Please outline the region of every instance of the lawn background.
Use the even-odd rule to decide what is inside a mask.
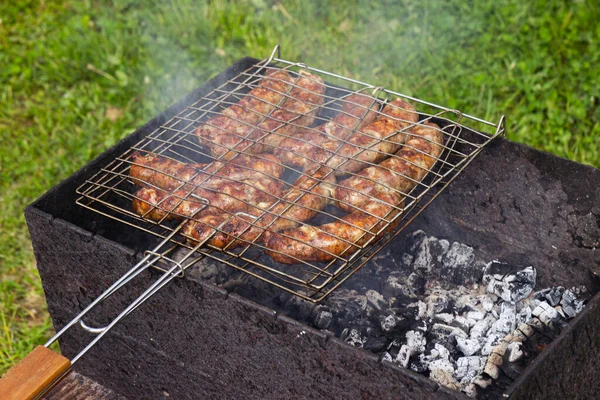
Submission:
[[[596,1],[350,1],[326,2],[257,0],[233,2],[219,1],[201,2],[164,0],[160,1],[3,1],[0,5],[0,257],[0,374],[52,333],[23,215],[23,207],[192,89],[243,56],[266,57],[277,42],[281,44],[283,57],[380,85],[496,122],[502,113],[508,116],[508,138],[576,161],[600,167],[600,110],[599,103],[600,11]]]

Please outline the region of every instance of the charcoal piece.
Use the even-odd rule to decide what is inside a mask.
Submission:
[[[477,353],[481,349],[482,345],[481,341],[477,339],[471,339],[460,337],[456,337],[457,344],[457,348],[466,356],[471,356]]]
[[[404,292],[407,297],[415,298],[417,296],[423,296],[426,291],[427,279],[423,276],[417,273],[411,273],[406,280],[406,285],[410,289]]]
[[[436,334],[440,336],[444,335],[447,336],[461,337],[466,338],[468,337],[467,333],[460,329],[452,326],[436,323],[431,327],[431,332]]]
[[[390,342],[388,338],[384,336],[378,337],[368,337],[363,347],[366,350],[372,351],[374,353],[379,353],[387,348]]]
[[[417,358],[417,359],[412,360],[411,359],[409,368],[414,371],[420,373],[424,373],[428,371],[429,364],[430,363],[421,358]]]
[[[583,309],[584,303],[583,301],[577,299],[575,293],[569,290],[565,290],[562,296],[560,303],[562,307],[564,315],[568,318],[573,318]]]
[[[448,325],[459,328],[468,334],[470,331],[470,326],[469,321],[465,318],[461,316],[456,316]]]
[[[486,337],[481,340],[485,339],[485,342],[480,350],[480,354],[484,355],[488,355],[491,354],[495,347],[502,341],[503,337],[503,336],[496,333],[493,333]]]
[[[488,315],[487,317],[479,321],[473,326],[469,332],[471,338],[478,338],[485,337],[488,333],[492,325],[496,321],[492,315]]]
[[[434,330],[427,332],[427,337],[428,341],[442,346],[448,350],[452,354],[457,352],[456,348],[457,344],[456,335],[448,335],[444,330],[439,330],[433,331]]]
[[[449,249],[449,242],[446,240],[439,240],[436,238],[417,231],[412,236],[413,242],[411,248],[411,252],[414,256],[414,260],[412,264],[413,269],[422,273],[427,274],[437,271],[440,271],[441,263],[443,257]]]
[[[522,343],[516,342],[512,342],[507,346],[507,350],[505,354],[507,357],[508,362],[513,363],[515,363],[521,360],[525,356],[525,352]]]
[[[444,295],[440,294],[430,295],[426,300],[427,308],[427,316],[432,319],[436,314],[443,313],[449,311],[449,302],[448,298]]]
[[[536,280],[536,269],[530,266],[523,268],[518,267],[496,261],[492,261],[486,267],[483,277],[483,282],[486,286],[487,292],[495,294],[507,302],[516,302],[529,296],[535,286]]]
[[[434,316],[433,320],[436,322],[442,323],[447,325],[451,325],[451,324],[454,320],[454,316],[450,313],[439,313]]]
[[[565,290],[564,287],[559,286],[557,287],[551,288],[545,296],[546,301],[553,307],[557,306],[560,302],[562,298],[562,296]]]
[[[490,294],[486,294],[479,297],[478,299],[484,311],[489,312],[493,309],[494,304],[497,299],[498,298],[494,295]]]
[[[321,329],[328,329],[332,326],[333,320],[333,314],[327,307],[323,306],[319,306],[314,308],[313,313],[313,323],[316,328]]]
[[[380,311],[386,304],[385,298],[378,292],[374,290],[368,290],[365,294],[366,299],[367,303],[367,307],[369,307],[377,311]]]
[[[379,320],[382,331],[388,333],[395,331],[397,328],[404,320],[403,318],[392,313],[393,314],[380,315]]]
[[[382,286],[382,294],[386,297],[397,297],[402,294],[405,294],[404,285],[401,276],[400,272],[391,272],[388,276]]]
[[[528,323],[532,316],[532,311],[530,307],[526,306],[526,307],[521,308],[517,315],[517,322],[520,323]]]
[[[516,312],[516,308],[514,304],[506,302],[501,304],[501,311],[499,316],[497,320],[493,322],[488,334],[497,334],[503,336],[513,332],[517,325]]]
[[[408,345],[403,345],[399,351],[397,356],[395,360],[395,362],[402,366],[406,368],[408,366],[412,353],[413,353]]]
[[[454,377],[459,380],[466,378],[470,381],[476,377],[482,372],[486,362],[487,357],[474,356],[468,356],[457,359],[456,364],[456,369],[454,373]]]
[[[560,317],[557,311],[546,301],[542,301],[532,312],[532,315],[536,317],[545,325],[551,328],[555,325],[553,324],[558,321]]]
[[[454,242],[443,256],[441,262],[442,266],[440,272],[442,276],[444,276],[453,283],[457,285],[465,285],[477,282],[480,280],[482,272],[480,266],[474,264],[474,252],[473,248],[458,242]]]
[[[406,333],[406,345],[410,348],[413,353],[421,353],[425,351],[425,347],[427,343],[427,340],[423,332],[418,330],[411,330]]]
[[[363,348],[364,344],[367,340],[363,338],[360,333],[357,329],[348,329],[350,330],[345,330],[346,335],[342,334],[343,340],[347,343],[355,347],[362,348]]]
[[[386,352],[385,352],[383,356],[381,357],[381,361],[384,362],[392,362],[393,360],[393,358],[390,353]]]
[[[437,382],[441,385],[457,390],[460,390],[460,386],[454,377],[454,367],[450,361],[441,359],[438,359],[430,362],[428,367],[430,371],[429,378]]]

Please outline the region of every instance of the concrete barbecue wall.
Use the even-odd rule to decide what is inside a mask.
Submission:
[[[130,316],[75,365],[75,369],[123,395],[135,398],[399,398],[455,398],[463,395],[442,388],[423,376],[379,362],[376,357],[237,295],[230,294],[217,287],[185,278],[175,280]],[[583,285],[596,292],[596,275],[600,270],[600,254],[596,249],[600,234],[600,171],[500,139],[486,149],[448,189],[414,223],[414,229],[425,228],[428,233],[467,242],[484,252],[521,264],[536,264],[542,285]],[[26,216],[54,327],[59,329],[136,262],[140,252],[151,247],[155,240],[141,232],[119,224],[76,205],[75,188],[99,168],[202,94],[257,60],[243,59],[50,191],[26,210]],[[574,384],[590,374],[582,371],[600,356],[600,340],[593,335],[598,317],[597,297],[550,348],[540,356],[511,389],[516,397],[540,396],[552,388],[554,394],[573,395]],[[102,327],[159,275],[150,270],[100,307],[88,324]],[[60,340],[62,352],[71,358],[92,338],[83,331],[75,329]],[[577,390],[587,393],[600,389],[600,384],[592,379]],[[571,366],[555,374],[547,375],[565,365]]]

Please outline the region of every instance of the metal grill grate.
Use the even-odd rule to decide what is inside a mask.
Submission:
[[[196,101],[107,165],[78,188],[78,204],[110,218],[135,227],[162,239],[161,246],[148,252],[156,267],[165,271],[179,268],[181,273],[204,257],[209,257],[314,302],[320,301],[367,262],[414,219],[466,166],[494,137],[505,133],[504,117],[496,124],[386,89],[275,57],[276,49],[271,56],[239,74]],[[343,238],[338,239],[347,245],[346,251],[328,254],[325,261],[310,261],[297,257],[292,265],[275,262],[268,252],[273,250],[265,246],[265,233],[249,241],[234,235],[235,241],[223,247],[216,247],[210,243],[212,236],[196,241],[184,233],[186,223],[210,214],[228,218],[242,218],[249,222],[246,231],[254,225],[266,228],[258,222],[270,216],[271,224],[292,206],[305,207],[317,216],[295,224],[315,226],[341,220],[347,214],[331,203],[321,210],[299,205],[301,196],[315,195],[313,188],[335,175],[341,166],[327,168],[324,174],[315,180],[315,160],[307,159],[312,168],[290,167],[274,161],[285,172],[281,175],[256,172],[258,178],[266,179],[278,187],[288,187],[301,177],[312,178],[312,186],[300,188],[301,195],[292,201],[281,193],[269,193],[254,180],[243,181],[244,189],[273,197],[273,201],[259,207],[249,199],[235,199],[242,211],[218,209],[204,193],[226,196],[224,187],[237,181],[220,172],[239,157],[251,155],[266,162],[274,160],[263,154],[254,154],[257,145],[268,152],[278,147],[265,140],[275,132],[253,129],[275,119],[279,127],[324,137],[325,133],[317,127],[343,112],[347,97],[357,93],[372,97],[372,105],[377,108],[375,117],[381,117],[383,106],[396,99],[401,99],[413,105],[418,113],[418,122],[404,120],[400,133],[410,139],[413,128],[432,122],[443,136],[442,150],[422,180],[406,176],[402,178],[412,182],[407,193],[401,192],[402,202],[390,205],[390,211],[384,215],[365,214],[377,219],[378,224],[366,229],[359,239],[351,243]],[[262,83],[265,73],[286,70],[293,79],[284,92],[277,92],[278,102],[266,105],[267,113],[254,113],[252,122],[224,111],[236,104]],[[285,108],[300,88],[300,78],[309,76],[306,72],[325,80],[322,104],[307,103],[308,108],[280,121],[276,112]],[[233,146],[214,144],[212,150],[199,140],[195,132],[198,127],[212,124],[215,117],[226,115],[239,126],[249,126],[253,136],[232,132],[222,133],[238,139]],[[362,134],[363,116],[356,119],[343,138],[327,138],[335,147],[321,165],[328,165],[333,158],[338,157],[343,146],[352,144],[363,153],[374,150],[371,144],[364,148],[349,140],[354,135]],[[191,175],[184,177],[138,162],[140,155],[158,156],[176,165],[191,164]],[[140,184],[167,196],[143,213],[135,212],[131,202],[148,200],[139,196]],[[141,182],[130,175],[132,166],[141,167],[170,181],[172,185],[168,190],[151,182]],[[228,233],[224,221],[210,227],[211,234]],[[180,213],[180,207],[191,204],[198,208],[194,213]],[[331,183],[330,188],[340,187],[341,177]],[[218,188],[208,184],[217,179],[223,184]],[[362,166],[378,165],[377,162],[363,161]],[[358,170],[344,176],[362,176]],[[313,121],[305,116],[314,114],[318,115]],[[167,197],[174,206],[165,206]],[[377,142],[392,141],[391,136]],[[313,123],[305,127],[306,119]],[[153,212],[160,215],[151,218]]]

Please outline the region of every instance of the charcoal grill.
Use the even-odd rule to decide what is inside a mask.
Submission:
[[[464,114],[427,103],[386,90],[310,68],[301,64],[291,63],[274,56],[260,63],[255,60],[242,60],[226,72],[213,80],[210,84],[216,89],[210,92],[204,88],[192,94],[166,113],[160,116],[112,150],[78,173],[74,179],[56,189],[42,200],[36,207],[42,207],[56,217],[48,219],[47,214],[31,207],[28,212],[28,218],[40,269],[49,300],[49,306],[57,328],[64,328],[56,335],[61,337],[61,343],[64,353],[74,361],[78,361],[81,355],[86,352],[120,320],[127,315],[177,275],[181,276],[190,265],[179,259],[175,263],[169,255],[177,248],[185,248],[189,253],[197,253],[206,258],[218,259],[239,270],[274,284],[283,289],[293,292],[310,301],[317,302],[334,289],[359,268],[369,261],[370,254],[374,254],[393,238],[393,235],[363,248],[344,261],[336,260],[336,265],[318,267],[330,272],[326,277],[329,281],[320,287],[299,274],[290,283],[290,278],[273,270],[273,265],[262,264],[238,257],[239,253],[218,252],[188,245],[178,234],[177,227],[164,223],[153,224],[132,215],[129,206],[131,199],[131,185],[126,172],[129,167],[128,157],[131,153],[131,149],[150,149],[154,151],[161,151],[154,146],[166,145],[163,154],[169,154],[181,160],[190,159],[198,161],[194,153],[203,151],[197,147],[187,131],[178,124],[196,122],[202,118],[198,113],[206,110],[200,107],[207,101],[215,102],[215,98],[211,98],[211,93],[217,93],[219,89],[233,85],[242,93],[250,87],[240,87],[239,82],[232,78],[241,74],[256,75],[260,69],[275,64],[297,70],[304,68],[331,78],[327,81],[343,80],[349,86],[355,85],[353,89],[341,89],[338,85],[330,84],[328,90],[332,98],[330,105],[332,111],[339,109],[339,104],[335,104],[333,93],[348,93],[348,90],[375,90],[375,95],[381,99],[392,96],[399,96],[417,104],[422,120],[430,118],[441,126],[446,137],[446,150],[429,179],[423,186],[410,193],[411,200],[399,218],[400,225],[396,234],[411,221],[416,218],[422,223],[433,215],[441,222],[450,215],[451,224],[443,224],[436,229],[447,232],[453,224],[462,224],[454,220],[464,214],[455,209],[456,204],[446,202],[440,207],[436,207],[421,219],[417,217],[441,192],[488,143],[492,137],[498,136],[504,132],[503,120],[497,125]],[[361,390],[367,393],[384,397],[404,385],[422,394],[435,392],[440,397],[452,397],[456,395],[430,384],[425,379],[403,370],[383,370],[375,366],[376,360],[363,354],[339,345],[334,339],[301,325],[286,316],[275,316],[272,311],[258,307],[237,296],[223,292],[203,284],[198,289],[205,301],[199,318],[214,323],[218,318],[211,309],[230,317],[236,315],[242,318],[237,326],[246,331],[256,340],[256,335],[261,338],[263,326],[272,337],[274,346],[288,346],[300,337],[302,343],[297,351],[309,350],[312,358],[320,348],[327,348],[333,351],[331,362],[335,366],[345,365],[350,369],[341,375],[363,376],[358,381],[348,385],[331,382],[327,384],[320,378],[315,378],[319,371],[327,376],[331,371],[325,373],[324,367],[313,366],[315,374],[311,373],[317,383],[317,392],[323,389],[323,385],[337,388],[341,393],[356,394]],[[185,378],[181,375],[194,364],[201,353],[189,348],[183,349],[175,344],[149,345],[131,341],[136,331],[144,335],[154,333],[165,341],[170,336],[176,338],[182,336],[177,332],[167,333],[158,329],[156,324],[164,318],[171,318],[150,311],[150,315],[138,316],[134,314],[129,319],[130,323],[124,322],[122,330],[117,329],[116,334],[105,338],[106,345],[100,344],[100,348],[108,348],[110,353],[120,348],[126,355],[127,361],[116,361],[120,359],[118,354],[109,355],[104,351],[100,350],[104,358],[119,363],[135,365],[139,352],[147,352],[139,372],[145,382],[152,382],[151,386],[158,394],[161,387],[166,387],[165,392],[182,396],[189,392],[190,387],[201,387],[213,394],[221,390],[225,393],[241,395],[245,390],[249,390],[247,383],[260,382],[278,390],[290,390],[290,393],[311,393],[298,388],[294,391],[289,388],[289,383],[295,380],[287,381],[279,372],[271,371],[274,377],[259,376],[241,384],[238,392],[236,388],[218,389],[217,384],[206,386],[198,381],[192,384],[189,377]],[[47,247],[52,245],[45,238],[49,235],[54,238],[54,242],[72,242],[67,246],[75,246],[66,251],[74,261],[67,263],[70,269],[79,264],[83,266],[81,271],[70,271],[81,276],[66,284],[66,298],[61,298],[61,291],[53,292],[52,286],[67,276],[57,271],[64,267],[57,267],[61,262],[54,262],[54,252]],[[117,375],[107,367],[98,364],[102,359],[95,359],[95,362],[85,362],[80,368],[101,382],[123,382],[117,387],[125,394],[135,395],[135,384],[126,389],[129,381]],[[181,359],[183,364],[174,366],[172,371],[163,373],[173,382],[161,383],[164,377],[152,377],[150,371],[154,368],[162,369],[156,363],[167,362],[161,356],[157,357],[156,351],[164,346],[171,347],[170,353]],[[166,296],[173,297],[175,308],[165,314],[171,316],[173,311],[182,312],[178,305],[189,304],[190,296],[196,289],[178,291],[186,285],[185,280],[179,280],[167,290]],[[205,355],[214,368],[216,374],[222,378],[230,373],[220,365],[219,358],[210,352],[210,343],[218,347],[220,342],[201,333],[205,343],[199,344],[199,349],[204,349]],[[136,252],[127,248],[137,249],[141,255],[136,266],[118,280],[116,284],[102,294],[97,290],[108,285],[107,279],[113,279],[123,274],[110,265],[114,263],[121,264],[134,260]],[[131,303],[131,297],[121,291],[115,296],[118,289],[136,277],[143,284],[150,288]],[[81,196],[77,201],[92,213],[83,213],[64,201],[66,184],[73,193],[78,186]],[[157,280],[141,273],[152,266],[164,268],[166,272]],[[507,152],[492,150],[498,165],[503,165],[503,154],[509,154],[513,148],[504,145],[499,147]],[[73,310],[81,311],[79,304],[88,304],[95,296],[100,296],[73,321],[68,322],[74,314]],[[92,272],[89,278],[81,278],[91,272],[87,269],[89,264],[106,265],[106,270]],[[300,361],[286,350],[282,352],[276,350],[278,354],[295,365]],[[276,358],[267,355],[272,349],[257,349],[260,358],[274,362]],[[72,329],[78,322],[91,336],[83,337]],[[490,135],[482,134],[466,126],[464,121],[469,121],[480,130],[488,128]],[[195,116],[189,121],[184,121],[190,110],[186,108],[190,104],[196,104]],[[193,327],[199,334],[202,330],[200,321],[194,322],[190,320],[186,330]],[[462,179],[462,186],[458,189],[463,193],[469,193],[470,183]],[[96,282],[91,290],[83,289],[83,282],[88,280]],[[456,195],[450,199],[460,198],[464,204],[472,204],[472,200],[460,195]],[[495,240],[485,239],[480,243],[484,246],[490,246]],[[161,308],[160,304],[152,298],[150,308]],[[116,304],[102,302],[112,294]],[[93,261],[77,255],[87,252],[92,256]],[[102,179],[115,179],[118,184],[106,184]],[[98,219],[93,216],[100,212],[109,218]],[[179,147],[178,153],[168,153],[167,145],[171,149]],[[116,240],[126,247],[114,247],[112,240]],[[464,218],[470,229],[474,223],[468,218]],[[87,324],[81,321],[81,317],[87,313]],[[194,150],[193,154],[181,144],[181,140],[188,147]],[[487,179],[479,173],[479,184]],[[243,359],[252,360],[253,356],[245,355]],[[250,315],[250,321],[243,318],[244,314]],[[466,231],[458,231],[457,235],[465,235]],[[190,257],[190,262],[197,262],[197,259]],[[35,232],[46,232],[38,237]],[[69,302],[71,306],[65,306],[64,300]],[[100,191],[98,182],[104,185]],[[112,318],[121,312],[117,319]],[[351,368],[347,362],[354,363]],[[157,249],[148,251],[152,246]],[[505,232],[509,238],[511,232]],[[88,313],[94,307],[94,313]],[[85,190],[92,190],[92,195]],[[258,329],[251,328],[258,324]],[[342,361],[346,358],[353,361]],[[462,159],[458,153],[464,154]],[[282,378],[281,382],[273,383]],[[79,227],[73,227],[75,222]],[[375,379],[381,379],[379,384]],[[63,219],[71,222],[64,223]],[[153,141],[154,136],[159,139]],[[340,261],[344,266],[340,268]],[[94,236],[88,233],[95,232]],[[444,212],[439,211],[445,207]],[[118,260],[114,259],[116,253]],[[260,396],[260,391],[255,394]],[[292,374],[286,374],[291,378]],[[110,197],[110,201],[105,200]]]

